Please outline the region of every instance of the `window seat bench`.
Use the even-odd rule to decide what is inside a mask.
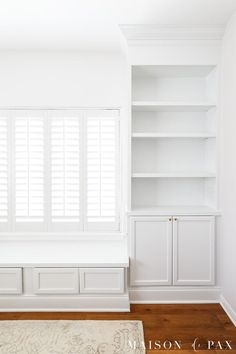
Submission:
[[[127,270],[129,263],[126,238],[118,240],[98,240],[54,241],[1,241],[0,252],[0,311],[129,311],[129,299],[127,285]]]

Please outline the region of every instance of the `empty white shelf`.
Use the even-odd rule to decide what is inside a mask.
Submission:
[[[209,172],[203,172],[205,171],[201,172],[166,172],[160,173],[133,173],[132,176],[134,178],[215,178],[217,174]]]
[[[198,138],[202,139],[209,138],[216,138],[216,136],[215,134],[207,133],[148,133],[142,132],[144,133],[132,133],[132,137],[135,138],[192,138]]]
[[[133,101],[132,106],[133,110],[136,111],[189,111],[207,111],[212,108],[216,107],[215,103],[205,102],[181,102],[175,101],[177,102],[163,101]]]

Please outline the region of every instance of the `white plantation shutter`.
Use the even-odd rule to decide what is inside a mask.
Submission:
[[[0,224],[4,223],[4,224],[8,222],[8,121],[6,117],[0,117]],[[2,229],[1,225],[0,229]]]
[[[66,232],[91,231],[119,231],[120,166],[119,155],[119,110],[84,110],[68,110],[0,110],[0,232],[8,231],[13,232],[63,232],[66,236]]]
[[[15,121],[15,201],[15,222],[44,222],[44,122],[42,117],[36,117],[28,111],[22,116],[16,116]]]
[[[53,112],[51,120],[51,199],[51,208],[52,222],[65,223],[80,223],[80,160],[80,114],[71,115],[64,113],[63,118],[61,113],[55,114]],[[78,226],[74,225],[76,230]]]
[[[87,194],[86,203],[87,207],[86,214],[86,222],[88,229],[117,229],[119,221],[118,218],[119,212],[118,214],[119,164],[119,150],[118,127],[118,111],[108,111],[90,112],[87,117],[87,154],[86,158],[87,162],[87,176],[86,180],[87,186]]]

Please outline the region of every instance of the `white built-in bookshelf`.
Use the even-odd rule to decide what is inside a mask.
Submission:
[[[217,91],[217,67],[201,65],[197,66],[154,66],[146,65],[138,66],[134,65],[132,69],[132,123],[131,136],[132,140],[131,155],[132,164],[131,179],[131,211],[155,211],[160,212],[164,210],[169,213],[183,210],[190,213],[205,214],[217,209],[217,168],[216,159],[217,121],[216,117]]]

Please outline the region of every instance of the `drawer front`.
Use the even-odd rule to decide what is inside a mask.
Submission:
[[[78,294],[79,290],[79,273],[77,268],[33,268],[33,288],[35,294]]]
[[[22,269],[20,268],[0,268],[0,294],[22,294]]]
[[[80,292],[87,294],[119,294],[124,292],[124,268],[80,268]]]

